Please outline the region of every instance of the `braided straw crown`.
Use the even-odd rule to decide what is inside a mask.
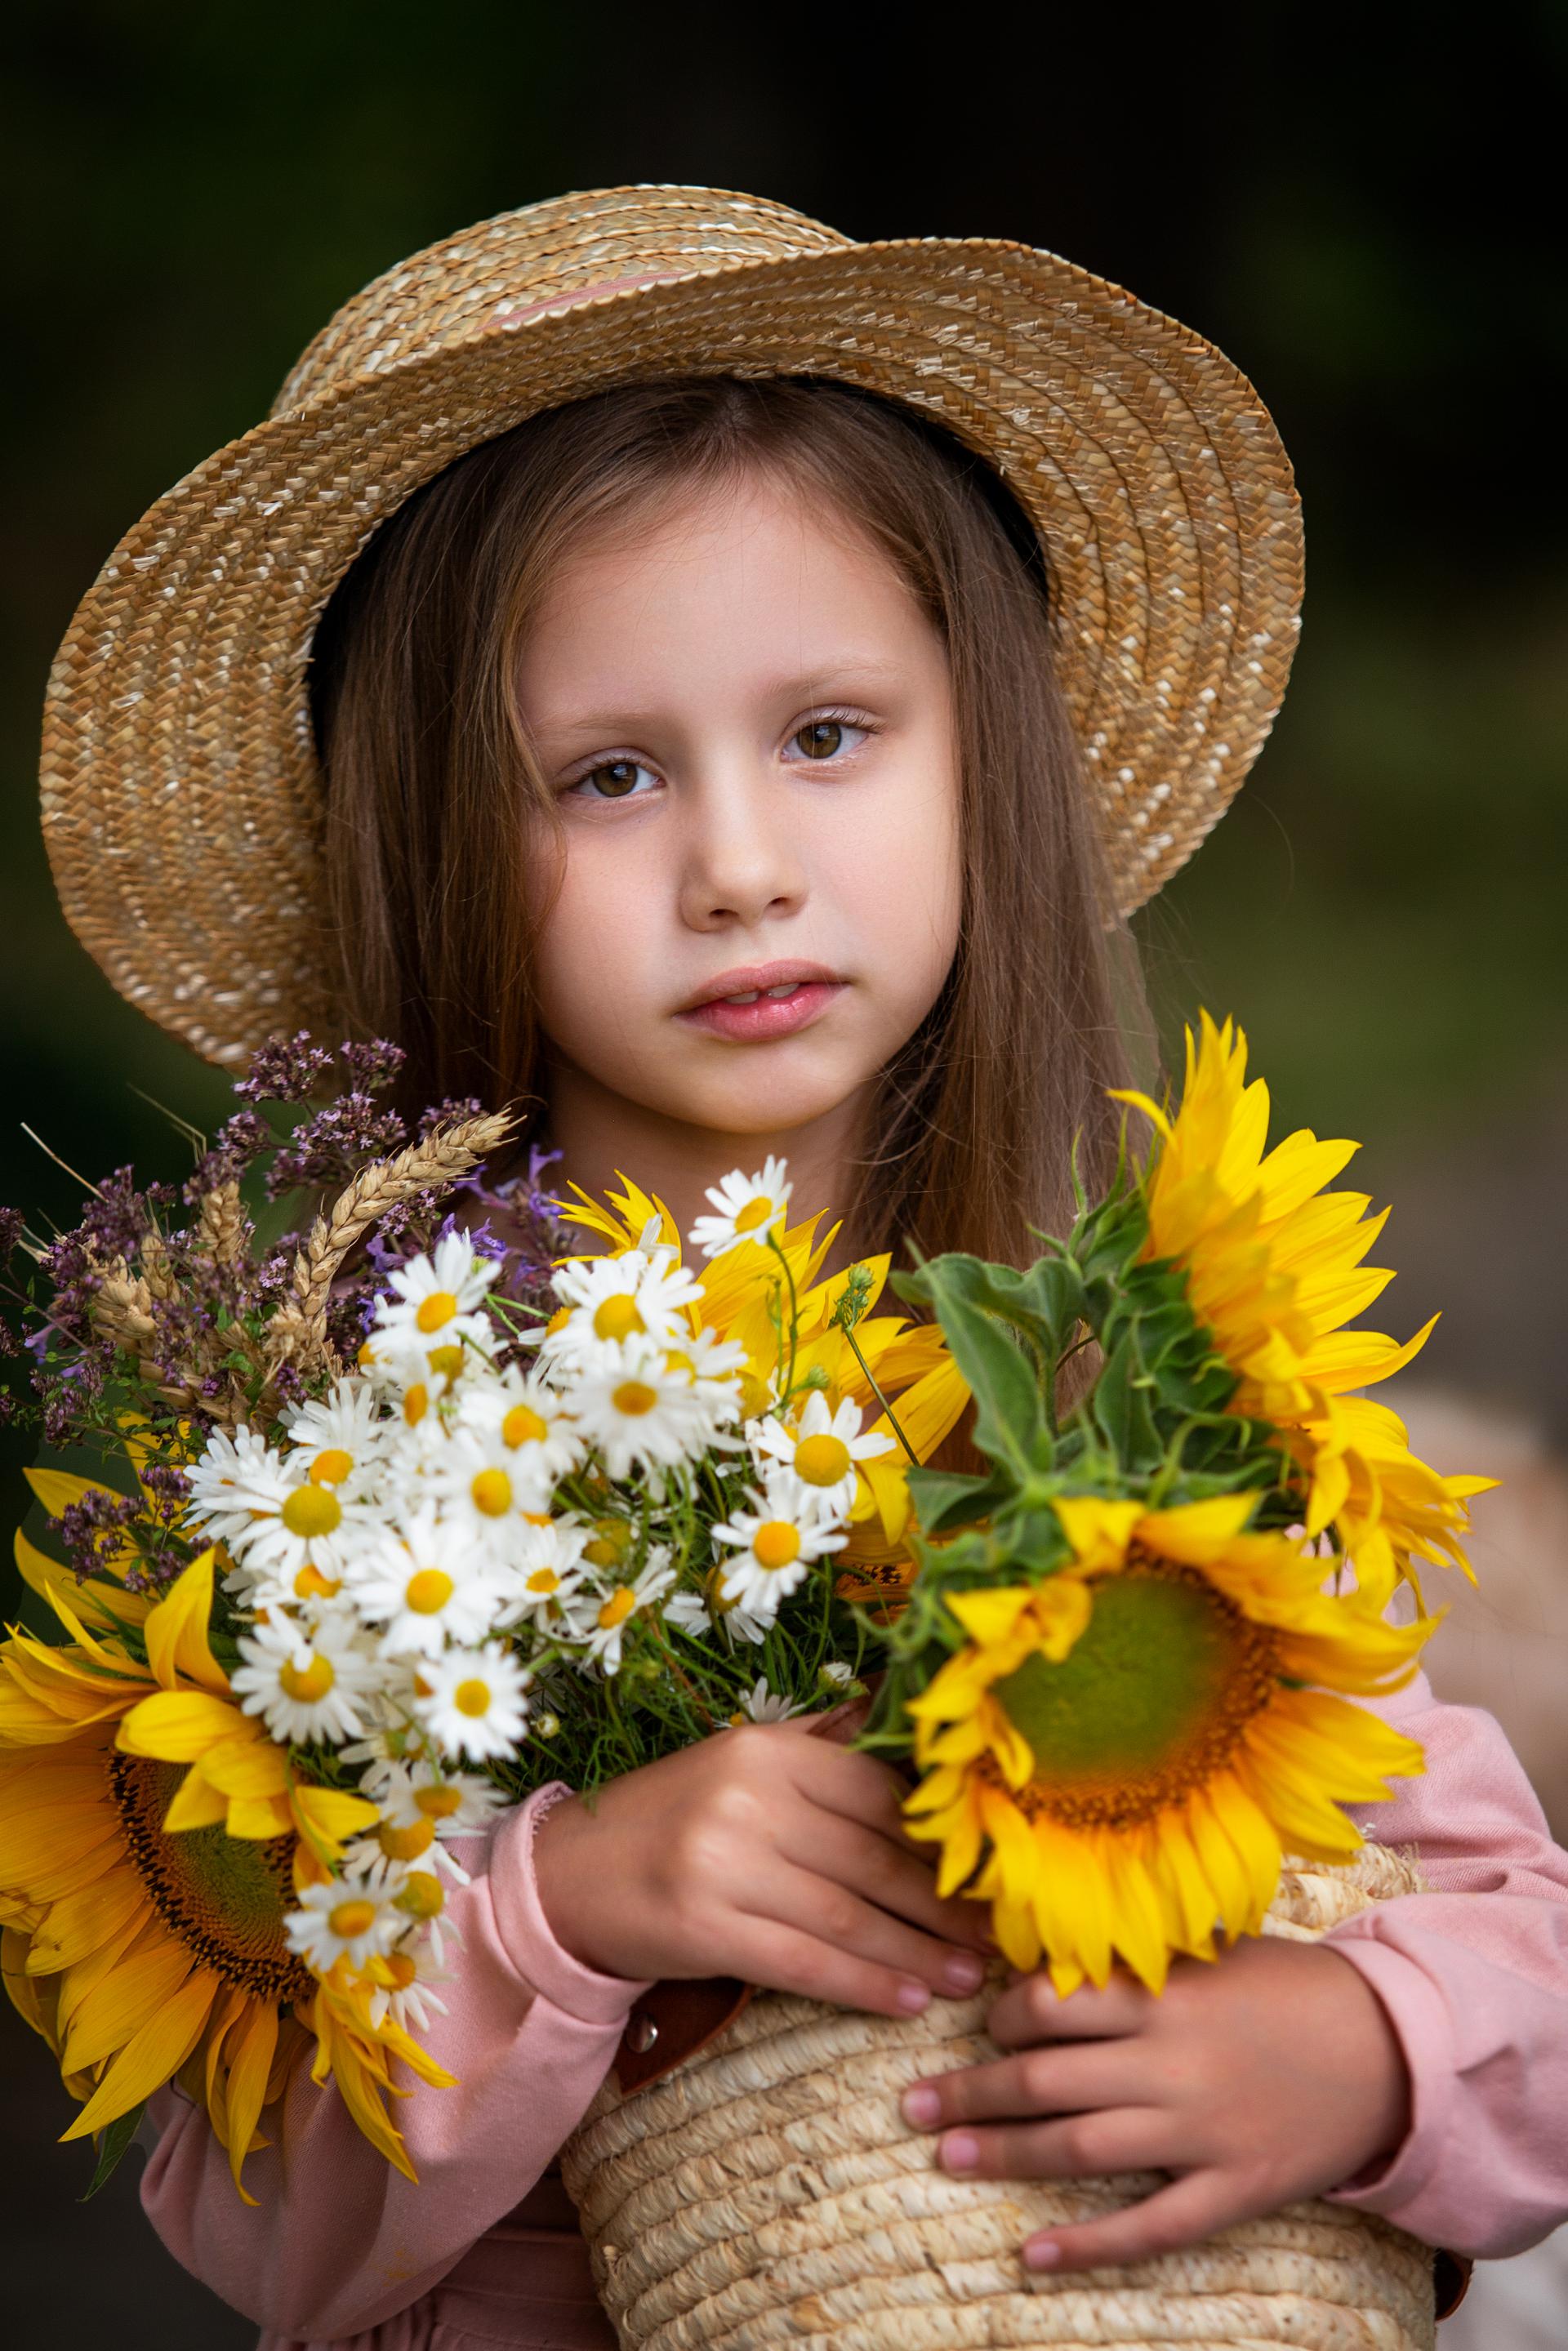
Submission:
[[[348,302],[301,357],[267,420],[177,483],[121,541],[77,612],[50,674],[41,767],[45,838],[67,919],[122,995],[214,1061],[238,1065],[273,1031],[333,1024],[321,987],[320,782],[305,690],[314,626],[333,589],[380,522],[455,457],[542,411],[617,384],[689,373],[827,376],[911,403],[990,462],[1036,523],[1047,553],[1060,669],[1095,793],[1119,907],[1131,913],[1189,856],[1239,789],[1278,710],[1299,628],[1302,544],[1291,469],[1270,419],[1247,380],[1203,339],[1117,287],[1046,252],[996,239],[858,242],[768,201],[705,189],[651,186],[575,193],[499,216],[414,255]]]

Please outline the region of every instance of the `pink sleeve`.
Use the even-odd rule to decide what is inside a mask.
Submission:
[[[448,1908],[465,1938],[442,1993],[450,2013],[434,2017],[423,2043],[459,2082],[450,2089],[419,2085],[394,2107],[420,2184],[398,2175],[358,2132],[334,2086],[313,2086],[306,2065],[298,2068],[283,2105],[263,2118],[269,2148],[248,2158],[245,2178],[256,2207],[241,2202],[204,2113],[178,2092],[161,2092],[149,2110],[159,2134],[141,2181],[142,2204],[169,2251],[226,2302],[282,2336],[329,2340],[371,2329],[418,2299],[525,2196],[581,2116],[608,2068],[632,2003],[647,1986],[591,1972],[556,1942],[538,1901],[530,1851],[539,1813],[567,1791],[556,1782],[456,1849],[474,1882],[454,1892]]]
[[[1412,2076],[1413,2120],[1408,2137],[1381,2173],[1339,2192],[1336,2199],[1378,2212],[1427,2241],[1474,2256],[1502,2257],[1537,2243],[1568,2215],[1568,1855],[1552,1843],[1538,1801],[1496,1721],[1478,1708],[1440,1704],[1423,1677],[1375,1710],[1424,1745],[1426,1775],[1399,1784],[1393,1802],[1350,1809],[1356,1821],[1385,1845],[1415,1845],[1432,1892],[1395,1900],[1335,1928],[1329,1938],[1376,1991],[1399,2039]]]

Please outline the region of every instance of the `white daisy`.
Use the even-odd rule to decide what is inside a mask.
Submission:
[[[308,1627],[277,1613],[258,1615],[248,1633],[237,1636],[242,1663],[231,1676],[231,1687],[241,1698],[243,1712],[262,1716],[271,1737],[280,1745],[324,1740],[337,1744],[364,1731],[364,1698],[382,1675],[378,1662],[365,1651],[358,1625],[352,1617],[335,1610]]]
[[[570,1408],[585,1439],[598,1452],[605,1472],[613,1480],[697,1458],[711,1447],[726,1405],[699,1389],[686,1371],[667,1369],[664,1348],[650,1336],[639,1336],[620,1346],[600,1348],[596,1361],[579,1369],[570,1391]]]
[[[770,1693],[766,1677],[758,1677],[752,1689],[723,1727],[738,1727],[746,1722],[767,1723],[788,1719],[806,1710],[803,1703],[791,1703],[787,1698]]]
[[[711,1260],[746,1240],[761,1241],[781,1224],[793,1186],[786,1179],[786,1162],[769,1155],[760,1174],[747,1177],[737,1170],[725,1176],[717,1186],[707,1188],[705,1195],[717,1214],[699,1217],[688,1234],[689,1242]]]
[[[245,1489],[246,1523],[224,1537],[238,1565],[225,1579],[225,1589],[237,1595],[250,1595],[252,1606],[330,1596],[341,1581],[348,1562],[373,1539],[382,1520],[380,1507],[364,1497],[350,1502],[331,1486],[311,1482],[304,1461],[272,1454],[251,1467]],[[298,1582],[307,1569],[315,1573]]]
[[[482,1306],[500,1268],[494,1261],[476,1257],[470,1235],[455,1230],[440,1238],[432,1256],[421,1256],[394,1270],[390,1278],[393,1294],[377,1300],[374,1323],[369,1338],[373,1358],[395,1369],[398,1358],[429,1359],[470,1342],[488,1354],[494,1348],[496,1332]],[[437,1364],[437,1370],[455,1369],[455,1364]]]
[[[713,1620],[702,1596],[693,1592],[676,1592],[666,1600],[662,1614],[665,1622],[691,1637],[698,1637],[712,1629]]]
[[[369,2001],[369,2020],[372,2029],[378,2032],[388,2018],[402,2032],[423,2032],[429,2028],[432,2011],[447,2014],[446,2003],[430,1988],[434,1983],[452,1981],[451,1972],[439,1965],[433,1951],[418,1941],[402,1946],[372,1960],[367,1972],[375,1988]]]
[[[354,1562],[347,1593],[365,1622],[379,1628],[379,1648],[384,1656],[437,1655],[449,1641],[466,1646],[481,1639],[491,1630],[506,1590],[462,1526],[438,1519],[432,1504],[417,1511],[402,1535],[388,1537]]]
[[[375,1800],[382,1814],[376,1827],[344,1848],[346,1867],[374,1872],[385,1863],[441,1867],[460,1883],[469,1883],[469,1874],[449,1849],[448,1839],[455,1834],[468,1834],[502,1801],[488,1782],[465,1775],[442,1781],[428,1765],[415,1771],[399,1767],[382,1775]],[[484,1807],[468,1793],[470,1787],[495,1798],[495,1805]],[[465,1813],[471,1816],[467,1825],[457,1827]]]
[[[497,1621],[507,1625],[522,1621],[545,1633],[561,1625],[566,1609],[580,1589],[585,1572],[584,1551],[592,1535],[591,1528],[577,1520],[561,1517],[539,1525],[524,1520],[519,1540],[507,1570],[507,1599]]]
[[[543,1512],[553,1492],[553,1480],[541,1481],[503,1441],[498,1431],[458,1429],[449,1433],[445,1442],[430,1449],[424,1467],[425,1482],[447,1523],[461,1531],[465,1540],[492,1558],[508,1559],[516,1556],[518,1539],[530,1516]]]
[[[377,1471],[386,1447],[388,1431],[376,1395],[368,1382],[345,1377],[337,1381],[325,1397],[304,1402],[284,1416],[283,1427],[292,1442],[289,1468],[302,1471],[310,1483],[336,1490],[340,1499],[357,1499]]]
[[[577,1259],[555,1270],[550,1282],[565,1311],[552,1315],[538,1346],[541,1369],[569,1371],[591,1360],[605,1348],[641,1337],[668,1345],[682,1344],[691,1334],[690,1308],[701,1303],[702,1283],[680,1267],[674,1251],[663,1245],[649,1254],[632,1249],[616,1256]]]
[[[363,1969],[372,1956],[385,1955],[408,1927],[388,1898],[386,1888],[373,1878],[356,1873],[307,1886],[299,1894],[301,1907],[287,1915],[284,1924],[288,1948],[301,1958],[315,1975],[325,1977],[341,1959],[356,1970]]]
[[[849,1663],[839,1660],[827,1660],[819,1666],[819,1681],[829,1690],[841,1697],[861,1687]]]
[[[257,1511],[269,1512],[277,1508],[276,1495],[283,1458],[243,1422],[231,1438],[221,1431],[214,1432],[199,1458],[185,1471],[190,1489],[185,1518],[214,1540],[231,1544],[250,1531]]]
[[[582,1444],[559,1394],[533,1373],[508,1365],[498,1376],[474,1383],[465,1392],[459,1408],[460,1425],[480,1433],[496,1434],[515,1462],[517,1475],[547,1499],[559,1479],[574,1469],[582,1456]]]
[[[513,1756],[525,1734],[528,1713],[527,1688],[530,1677],[513,1654],[497,1641],[477,1648],[453,1647],[421,1667],[418,1704],[419,1717],[444,1753],[480,1761]]]
[[[771,1618],[782,1599],[798,1587],[820,1556],[841,1548],[848,1536],[824,1525],[809,1510],[791,1506],[791,1497],[775,1487],[764,1494],[752,1489],[746,1498],[755,1510],[734,1511],[729,1520],[714,1527],[715,1541],[736,1546],[734,1556],[723,1562],[718,1590],[720,1600],[738,1603],[755,1614]]]
[[[823,1393],[812,1390],[792,1427],[771,1416],[753,1437],[758,1452],[789,1467],[811,1503],[824,1514],[847,1518],[853,1504],[857,1483],[855,1464],[895,1449],[892,1437],[876,1431],[862,1432],[862,1410],[852,1398],[845,1398],[831,1411]]]
[[[655,1551],[634,1583],[618,1583],[602,1595],[584,1595],[573,1612],[578,1637],[587,1636],[586,1662],[596,1663],[607,1677],[613,1677],[620,1669],[624,1630],[632,1618],[670,1590],[676,1579],[665,1551]]]

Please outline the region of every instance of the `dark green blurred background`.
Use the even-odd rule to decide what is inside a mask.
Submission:
[[[1216,340],[1260,384],[1296,463],[1306,509],[1310,579],[1301,652],[1281,720],[1236,810],[1145,924],[1156,995],[1174,1023],[1201,1002],[1241,1014],[1285,1120],[1362,1138],[1362,1183],[1396,1210],[1380,1257],[1402,1269],[1384,1324],[1403,1333],[1443,1304],[1427,1374],[1568,1437],[1563,1208],[1568,1092],[1564,978],[1568,607],[1563,446],[1565,298],[1557,211],[1531,192],[1563,123],[1568,17],[1562,6],[1145,12],[971,11],[938,17],[781,12],[412,5],[36,5],[12,9],[0,108],[11,279],[0,456],[0,998],[5,1008],[0,1198],[72,1222],[74,1189],[19,1134],[24,1117],[89,1176],[133,1157],[143,1174],[183,1172],[183,1148],[133,1085],[212,1124],[227,1086],[119,1000],[63,926],[51,894],[34,808],[37,714],[48,661],[74,605],[118,538],[173,480],[261,416],[292,359],[340,300],[399,256],[476,218],[573,187],[639,180],[706,182],[778,197],[861,237],[990,234],[1049,246],[1132,288]],[[46,2306],[56,2342],[142,2346],[248,2340],[195,2292],[125,2319],[126,2272],[104,2264]],[[29,2066],[27,2114],[46,2194],[26,2223],[36,2252],[108,2248],[107,2212],[78,2213],[80,2153],[48,2147],[59,2098]],[[25,1499],[12,1447],[0,1503],[10,1524]]]

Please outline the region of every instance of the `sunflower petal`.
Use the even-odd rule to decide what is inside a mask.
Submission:
[[[221,1981],[212,1970],[201,1970],[189,1976],[172,1996],[135,2032],[112,2063],[75,2122],[61,2136],[64,2142],[92,2134],[119,2115],[130,2111],[176,2074],[195,2047],[206,2025]]]

